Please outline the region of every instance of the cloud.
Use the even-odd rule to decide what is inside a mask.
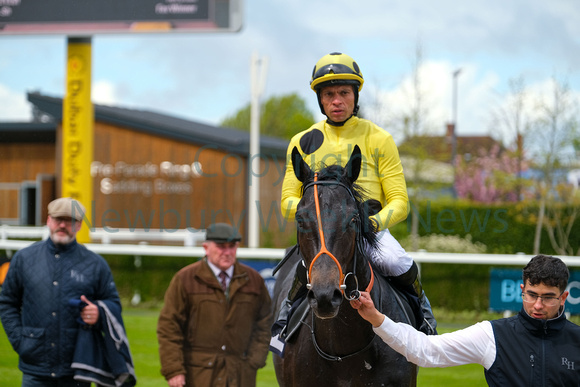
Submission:
[[[420,66],[416,80],[411,67],[400,81],[390,88],[379,84],[369,86],[367,92],[369,96],[361,97],[361,103],[366,114],[380,122],[400,141],[403,136],[403,120],[407,117],[412,117],[419,112],[420,127],[415,131],[416,134],[443,135],[446,130],[446,124],[453,121],[454,107],[453,103],[454,71],[459,68],[446,61],[427,60]],[[492,74],[480,75],[476,64],[465,64],[460,67],[461,72],[456,79],[457,83],[457,127],[459,135],[484,135],[488,133],[482,122],[483,117],[487,117],[491,91],[498,78]]]
[[[20,92],[12,90],[0,84],[0,117],[2,117],[2,121],[30,121],[32,116],[30,103],[26,100],[26,95]]]
[[[534,0],[456,2],[452,0],[431,1],[421,0],[367,0],[363,2],[337,0],[329,7],[326,3],[307,1],[256,0],[244,3],[244,25],[240,33],[187,33],[140,35],[96,36],[93,40],[93,98],[95,102],[155,110],[186,118],[216,124],[250,102],[250,59],[254,52],[270,58],[263,100],[275,95],[296,93],[305,100],[317,119],[321,119],[315,95],[308,86],[312,69],[318,58],[332,51],[342,51],[356,59],[363,71],[366,83],[360,99],[364,109],[371,106],[373,94],[383,94],[386,99],[383,108],[400,113],[409,108],[405,95],[411,83],[411,64],[417,41],[424,46],[424,86],[428,88],[425,104],[430,107],[435,129],[443,133],[447,121],[451,119],[452,71],[460,67],[464,70],[459,78],[458,128],[460,132],[482,134],[489,131],[488,111],[506,89],[509,78],[524,74],[530,83],[540,83],[558,71],[570,74],[572,87],[580,89],[579,68],[580,8],[568,0],[554,0],[551,4]],[[0,42],[0,51],[8,55],[0,58],[0,85],[16,93],[17,99],[25,100],[25,90],[33,88],[50,95],[62,96],[64,92],[64,60],[66,56],[66,41],[63,36],[49,39],[4,37]],[[8,118],[7,108],[0,110],[0,119]]]
[[[98,104],[113,106],[117,105],[122,104],[116,94],[116,88],[115,84],[109,81],[97,81],[92,83],[91,88],[91,98],[93,103]]]

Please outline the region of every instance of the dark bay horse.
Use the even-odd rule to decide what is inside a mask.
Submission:
[[[390,348],[373,332],[371,324],[362,319],[356,310],[351,307],[348,299],[356,297],[359,289],[369,291],[377,307],[395,321],[414,322],[410,310],[382,276],[375,274],[365,251],[365,244],[376,247],[376,236],[368,218],[369,211],[363,200],[363,193],[355,183],[361,168],[360,148],[356,146],[345,168],[337,165],[329,166],[315,174],[302,159],[297,149],[293,149],[292,160],[295,174],[303,184],[303,195],[296,212],[299,251],[308,272],[308,292],[306,297],[310,310],[300,329],[286,344],[284,358],[274,355],[274,364],[278,381],[282,387],[393,386],[416,386],[418,368]],[[281,267],[274,291],[274,305],[278,306],[287,293],[292,281],[296,263],[300,259],[297,255]]]

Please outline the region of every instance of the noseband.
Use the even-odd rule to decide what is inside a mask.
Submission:
[[[318,173],[314,173],[314,181],[305,186],[303,192],[313,186],[317,221],[321,244],[321,248],[312,261],[309,267],[307,288],[311,289],[312,285],[310,281],[314,263],[324,254],[330,257],[338,267],[339,273],[339,287],[345,299],[350,300],[357,300],[360,296],[360,292],[358,288],[358,280],[356,276],[356,262],[357,252],[355,252],[353,260],[353,271],[344,275],[340,263],[336,257],[327,249],[323,230],[321,214],[318,193],[318,185],[337,185],[345,188],[353,200],[356,201],[350,188],[344,184],[336,180],[322,181],[318,181]],[[356,238],[356,244],[358,252],[363,253],[362,241],[360,238],[360,220],[358,212],[355,219],[357,223]],[[357,288],[350,292],[350,296],[346,296],[346,288],[345,279],[352,274]],[[372,268],[369,263],[371,276],[369,284],[366,289],[367,293],[371,291],[374,283],[374,276]]]

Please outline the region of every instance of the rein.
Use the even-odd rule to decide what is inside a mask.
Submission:
[[[331,258],[337,266],[339,271],[339,287],[345,299],[349,300],[355,300],[360,298],[360,292],[358,289],[358,280],[356,276],[356,261],[357,253],[355,252],[353,260],[353,271],[344,275],[340,263],[336,257],[327,249],[323,229],[318,193],[318,185],[336,185],[341,186],[346,189],[350,196],[355,200],[354,196],[350,188],[338,181],[318,181],[318,173],[314,173],[314,181],[304,187],[304,193],[309,187],[313,186],[317,221],[321,244],[321,248],[312,261],[309,267],[307,288],[311,289],[312,286],[310,280],[314,264],[318,258],[325,254]],[[355,280],[356,288],[352,291],[350,297],[345,294],[346,287],[345,280],[351,274]],[[358,252],[362,254],[362,242],[360,238],[360,229],[356,230],[356,244]],[[370,281],[365,291],[370,293],[374,284],[374,274],[371,266],[369,262],[371,276]],[[357,213],[357,226],[360,226],[360,220]]]

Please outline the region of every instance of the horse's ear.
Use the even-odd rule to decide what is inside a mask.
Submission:
[[[354,183],[357,179],[360,173],[362,162],[362,158],[360,149],[358,145],[355,146],[348,162],[345,168],[345,172],[349,179]]]
[[[311,170],[309,166],[304,161],[297,148],[298,147],[294,147],[291,155],[293,168],[296,178],[303,183],[306,179],[311,174]]]

